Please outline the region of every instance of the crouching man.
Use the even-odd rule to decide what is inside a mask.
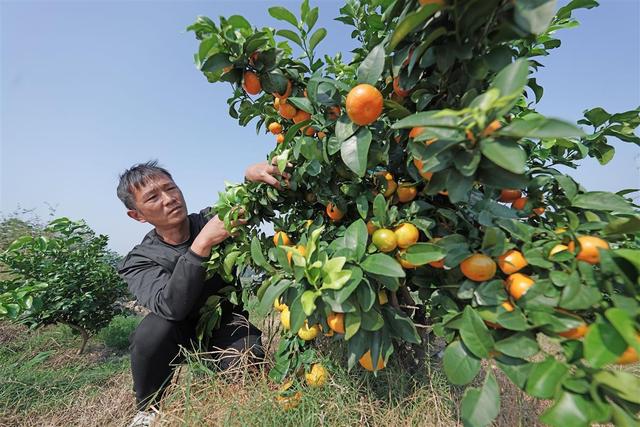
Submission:
[[[209,257],[212,249],[230,236],[218,216],[206,217],[207,209],[189,215],[182,192],[173,180],[169,172],[154,161],[135,165],[121,174],[116,194],[127,208],[127,215],[137,221],[155,226],[129,253],[119,265],[119,273],[138,302],[150,311],[131,336],[131,366],[138,411],[131,426],[150,425],[155,414],[149,408],[159,401],[173,374],[174,367],[180,354],[180,347],[193,348],[196,344],[196,328],[200,310],[209,296],[226,285],[218,275],[206,280],[204,263]],[[213,349],[231,350],[217,361],[219,369],[226,369],[238,361],[227,354],[249,354],[258,360],[264,356],[260,341],[261,332],[248,322],[248,313],[238,306],[225,303],[219,330],[215,330],[209,342]],[[260,181],[279,187],[277,167],[264,163],[260,163],[247,168],[246,178],[252,181]]]

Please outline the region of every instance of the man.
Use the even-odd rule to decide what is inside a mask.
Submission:
[[[117,195],[127,208],[127,215],[137,221],[152,224],[155,228],[146,235],[140,244],[135,246],[119,265],[119,273],[139,303],[150,311],[131,336],[131,366],[138,411],[131,426],[150,425],[155,414],[147,409],[159,401],[173,374],[173,367],[182,347],[194,347],[199,310],[210,296],[225,285],[218,275],[206,281],[204,262],[209,258],[212,248],[228,238],[229,234],[218,216],[207,217],[208,209],[189,215],[184,197],[168,171],[154,161],[135,165],[120,175]],[[260,340],[260,331],[247,321],[248,313],[228,302],[223,304],[223,313],[220,326],[214,333],[210,341],[211,346],[223,350],[235,350],[236,354],[249,353],[258,358],[263,356]],[[256,182],[261,181],[280,188],[277,177],[281,175],[276,167],[265,162],[250,166],[245,173],[246,179]],[[237,362],[237,358],[226,356],[218,360],[218,368],[225,369]],[[288,179],[288,174],[281,174],[284,179]]]

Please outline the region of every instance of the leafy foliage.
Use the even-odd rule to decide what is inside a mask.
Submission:
[[[272,377],[282,380],[313,361],[312,348],[295,334],[305,322],[330,330],[327,320],[331,313],[344,313],[344,333],[335,333],[333,339],[346,341],[350,368],[368,351],[372,360],[387,360],[397,349],[419,344],[428,330],[447,340],[444,369],[453,384],[468,384],[479,374],[481,358],[490,361],[482,387],[466,389],[461,412],[465,426],[489,425],[499,412],[500,398],[492,369],[499,369],[529,395],[555,401],[541,418],[549,425],[573,425],[633,419],[639,408],[637,398],[612,384],[620,382],[637,391],[640,380],[606,367],[639,350],[640,214],[624,193],[589,192],[554,166],[577,167],[577,161],[591,155],[604,164],[615,154],[609,138],[640,145],[634,132],[640,124],[640,108],[613,115],[598,107],[587,110],[579,126],[536,113],[535,105],[544,95],[534,76],[542,58],[561,45],[554,32],[577,25],[572,10],[597,6],[595,1],[574,0],[555,12],[555,1],[494,0],[446,1],[377,0],[347,1],[338,20],[354,27],[352,35],[362,42],[350,64],[343,63],[341,55],[317,61],[313,51],[324,32],[311,33],[318,13],[304,0],[299,18],[282,7],[269,8],[269,13],[295,30],[254,29],[238,17],[221,18],[219,26],[204,17],[191,26],[201,44],[195,62],[223,64],[227,68],[202,69],[208,80],[234,83],[230,114],[244,126],[255,118],[257,131],[277,121],[282,127],[282,138],[268,158],[292,175],[284,191],[247,184],[229,187],[213,209],[231,222],[242,208],[251,220],[233,243],[216,251],[211,269],[229,277],[233,268],[252,267],[262,279],[245,284],[244,295],[255,293],[267,309],[276,299],[287,306],[290,322],[277,353]],[[354,85],[363,83],[375,86],[384,99],[384,113],[367,126],[358,126],[343,106]],[[413,224],[419,239],[398,247],[390,236],[383,249],[368,239],[376,228],[396,229],[403,224]],[[256,227],[263,213],[298,246],[285,246],[262,235]],[[536,334],[544,334],[562,346],[563,356],[556,360],[537,344]],[[256,73],[264,89],[253,98],[241,89],[245,72]],[[286,118],[281,104],[309,113],[303,122]],[[275,42],[278,35],[302,47],[304,57],[294,59],[286,41]],[[411,200],[400,200],[398,183],[417,189]],[[514,250],[525,260],[517,266],[504,258]],[[504,189],[518,195],[505,200]],[[484,259],[484,265],[473,265],[473,259]],[[529,361],[536,354],[542,362]]]

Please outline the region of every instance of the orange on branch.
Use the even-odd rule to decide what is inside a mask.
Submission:
[[[331,312],[327,318],[327,323],[330,329],[340,334],[345,334],[345,327],[344,320],[345,316],[344,313]]]
[[[279,104],[279,112],[280,116],[286,119],[293,119],[297,112],[296,108],[292,105],[282,100]]]
[[[499,201],[507,203],[511,203],[518,199],[522,197],[522,193],[520,190],[516,189],[502,189],[501,192],[500,196]]]
[[[581,236],[577,239],[580,245],[580,250],[576,256],[576,259],[584,261],[590,264],[598,264],[600,261],[600,256],[599,249],[609,249],[608,243],[604,240],[595,236]],[[568,246],[568,250],[573,253],[575,253],[576,245],[574,241],[570,241]]]
[[[276,122],[273,122],[269,124],[268,129],[272,134],[276,135],[282,132],[282,126],[280,123]]]
[[[326,133],[322,131],[318,131],[320,132],[317,132],[317,137],[321,140],[325,138],[326,137]]]
[[[341,108],[338,106],[332,106],[327,109],[327,118],[330,120],[336,120],[340,117],[341,113]]]
[[[471,280],[480,282],[488,280],[495,276],[497,266],[495,262],[487,255],[476,253],[467,258],[460,264],[460,268],[464,276]]]
[[[417,195],[417,190],[414,185],[406,184],[400,184],[397,189],[396,192],[398,199],[401,203],[405,203],[414,200]]]
[[[373,372],[374,370],[372,358],[370,349],[359,359],[360,365],[367,370]],[[383,356],[379,354],[379,357],[377,365],[376,370],[381,370],[385,368]]]
[[[341,220],[344,216],[344,213],[333,203],[331,202],[327,204],[326,208],[326,212],[329,217],[332,221],[337,221]]]
[[[515,273],[506,278],[505,285],[509,294],[516,300],[520,299],[536,282],[530,277],[526,275],[519,273]]]
[[[494,133],[496,131],[501,128],[501,124],[498,120],[494,120],[482,131],[481,136],[483,137],[487,137]]]
[[[320,332],[320,326],[316,324],[316,325],[309,326],[307,321],[305,320],[303,325],[298,331],[298,336],[305,341],[310,341],[317,337]]]
[[[292,118],[293,122],[297,124],[303,121],[308,120],[311,118],[311,114],[303,110],[298,110],[294,116]]]
[[[257,94],[262,90],[260,81],[258,77],[253,71],[247,71],[244,73],[242,86],[245,91],[251,95],[255,95]]]
[[[346,100],[346,108],[349,118],[356,124],[361,126],[368,125],[376,121],[383,111],[383,97],[379,90],[373,86],[368,84],[359,84],[348,93]]]
[[[413,264],[407,260],[406,261],[403,257],[407,254],[405,250],[399,250],[396,254],[396,258],[397,260],[403,268],[408,269],[415,269],[419,266]]]
[[[413,127],[409,133],[409,138],[411,138],[411,139],[415,138],[419,135],[424,131],[425,127]]]
[[[396,249],[397,245],[397,238],[395,233],[391,230],[384,228],[382,228],[377,230],[373,233],[372,240],[374,244],[380,251],[385,252],[390,252]]]
[[[511,208],[518,210],[523,210],[525,207],[528,200],[528,198],[526,197],[520,197],[512,202]]]
[[[275,233],[273,237],[273,241],[275,246],[279,246],[281,245],[288,246],[292,243],[289,237],[286,233],[282,231],[279,231]]]
[[[393,89],[395,93],[395,94],[402,98],[406,97],[410,92],[410,90],[406,90],[401,88],[399,84],[399,77],[395,77],[393,81]]]
[[[524,257],[522,253],[516,250],[509,250],[498,258],[498,265],[502,271],[504,273],[508,275],[512,274],[520,270],[528,265],[528,263]]]
[[[372,220],[369,220],[366,225],[367,227],[368,234],[371,235],[379,228],[373,224]]]
[[[280,144],[284,143],[285,139],[285,136],[281,133],[277,135],[276,136],[276,141],[279,145]]]
[[[568,339],[572,339],[576,340],[582,338],[587,333],[588,329],[588,327],[586,323],[584,323],[576,327],[563,332],[557,334]]]
[[[295,251],[303,257],[306,255],[306,247],[302,245],[296,245],[294,249]],[[287,252],[287,258],[290,265],[293,257],[293,252]]]
[[[560,252],[564,251],[568,249],[568,246],[561,244],[559,244],[555,246],[550,250],[549,257],[550,257]]]
[[[422,177],[424,179],[427,181],[431,180],[433,173],[431,172],[425,172],[422,170],[423,166],[424,165],[422,160],[414,158],[413,163],[418,170],[419,173]]]
[[[394,230],[395,235],[397,239],[397,244],[399,248],[405,249],[413,245],[418,242],[419,236],[419,232],[417,228],[413,224],[409,223],[403,223]]]

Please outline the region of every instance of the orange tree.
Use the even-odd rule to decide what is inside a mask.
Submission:
[[[268,159],[292,174],[282,191],[252,183],[228,186],[213,209],[229,224],[241,214],[250,219],[236,239],[214,250],[208,269],[231,279],[236,268],[252,267],[258,280],[243,282],[242,297],[256,295],[265,310],[272,306],[280,312],[283,334],[270,375],[280,382],[313,364],[315,356],[309,342],[325,334],[346,344],[348,368],[358,364],[371,371],[382,369],[397,350],[417,350],[430,331],[447,341],[442,366],[452,384],[469,385],[486,365],[483,385],[466,389],[460,411],[465,425],[486,426],[498,415],[500,398],[494,370],[498,369],[529,395],[554,401],[541,417],[549,425],[587,425],[596,421],[635,426],[640,405],[640,380],[610,365],[638,361],[639,341],[640,214],[624,193],[590,192],[555,166],[577,167],[577,161],[591,156],[606,164],[615,153],[609,137],[640,145],[634,131],[640,123],[640,109],[612,114],[599,107],[585,111],[580,127],[534,111],[543,93],[534,76],[542,58],[561,44],[554,32],[576,25],[572,10],[597,6],[593,0],[575,0],[556,11],[555,1],[495,0],[386,0],[348,1],[337,19],[354,28],[351,36],[361,42],[349,64],[341,56],[318,58],[315,49],[327,30],[315,27],[319,11],[304,0],[298,17],[284,7],[270,7],[269,14],[286,25],[286,29],[254,28],[242,16],[221,17],[219,24],[201,16],[189,28],[201,43],[194,62],[210,82],[226,81],[233,85],[229,114],[243,126],[255,119],[257,131],[277,135]],[[279,234],[266,237],[258,227],[261,220],[273,221]],[[562,351],[553,354],[539,344],[541,334],[557,344]],[[302,54],[295,58],[290,43]]]

